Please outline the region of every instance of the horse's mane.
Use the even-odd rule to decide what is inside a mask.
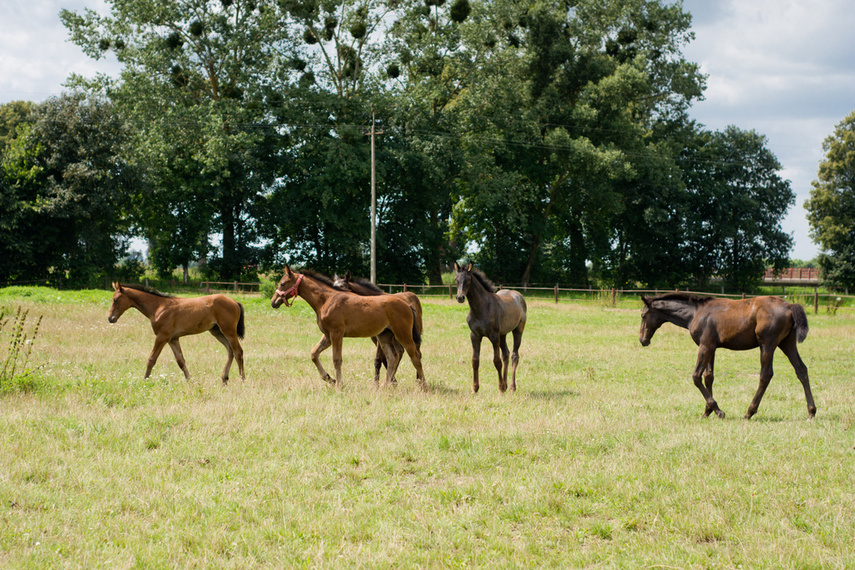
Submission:
[[[370,290],[371,292],[379,294],[383,294],[385,292],[379,287],[373,283],[369,279],[361,277],[351,277],[348,281],[356,284],[362,287]]]
[[[161,292],[154,288],[138,284],[120,284],[121,287],[131,289],[142,292],[161,297],[166,298],[172,298],[175,296],[173,295]]]
[[[690,293],[680,292],[673,292],[658,296],[649,300],[654,301],[668,301],[670,300],[688,302],[699,305],[704,304],[716,298],[715,297],[701,296]]]
[[[497,292],[495,285],[491,282],[481,270],[473,268],[470,272],[479,282],[488,292],[493,293]]]
[[[309,277],[316,281],[337,292],[341,292],[340,290],[335,288],[332,279],[318,272],[311,269],[303,269],[299,272],[305,276]]]

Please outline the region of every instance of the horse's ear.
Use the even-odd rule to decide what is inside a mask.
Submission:
[[[345,274],[345,281],[349,281],[348,282],[352,280],[352,276],[350,270],[347,270]]]
[[[122,287],[120,283],[118,282],[114,282],[113,285],[114,290],[117,291],[121,292],[122,291]]]
[[[458,263],[456,261],[453,263],[453,267],[456,272],[458,272],[460,271],[460,267]]]
[[[473,267],[473,263],[470,261],[467,268],[467,271],[472,271]]]
[[[650,298],[646,296],[642,296],[641,298],[643,302],[647,307],[651,307],[651,300]]]
[[[283,274],[286,275],[286,276],[291,274],[291,272],[290,267],[286,264],[283,271]]]

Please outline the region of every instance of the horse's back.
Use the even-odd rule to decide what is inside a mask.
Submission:
[[[776,296],[762,296],[749,299],[736,300],[716,299],[707,303],[703,311],[699,311],[689,331],[695,330],[692,335],[698,343],[708,333],[714,336],[719,346],[736,350],[751,349],[768,342],[778,344],[793,331],[803,339],[807,332],[806,317],[800,327],[801,321],[798,311],[804,312],[800,305],[793,305]]]
[[[502,303],[505,308],[502,320],[507,323],[509,327],[508,331],[515,329],[522,324],[525,324],[527,317],[527,306],[524,297],[517,291],[510,289],[502,289],[495,295]]]
[[[375,336],[391,325],[404,325],[411,328],[414,321],[413,310],[407,302],[395,295],[363,296],[337,292],[329,297],[319,313],[319,324],[325,333],[330,332],[334,329],[341,330],[346,337],[360,337]]]

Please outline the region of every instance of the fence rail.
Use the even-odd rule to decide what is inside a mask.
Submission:
[[[605,289],[583,288],[565,288],[557,284],[551,287],[547,286],[528,286],[510,287],[503,285],[497,285],[498,289],[514,289],[523,293],[534,292],[544,294],[552,293],[555,304],[559,303],[562,293],[571,294],[580,293],[608,301],[614,307],[621,296],[636,296],[649,295],[656,296],[670,292],[680,292],[705,296],[711,296],[723,298],[751,298],[761,296],[743,293],[735,294],[715,293],[682,289]],[[379,283],[379,287],[390,293],[409,291],[425,296],[444,297],[447,291],[448,298],[453,300],[455,293],[454,284],[432,285],[422,284],[418,285]],[[855,299],[855,296],[837,294],[833,293],[820,293],[815,286],[813,293],[789,295],[812,301],[814,314],[819,313],[820,299],[826,300],[823,304],[831,313],[840,310],[855,310],[855,307],[848,307],[840,305],[844,299]],[[589,300],[576,298],[572,300]],[[441,292],[431,292],[437,289]]]

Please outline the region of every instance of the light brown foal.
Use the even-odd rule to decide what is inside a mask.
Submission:
[[[331,279],[308,269],[299,274],[286,266],[284,274],[272,296],[271,305],[276,308],[298,296],[306,300],[316,313],[318,325],[323,335],[311,352],[311,358],[323,380],[341,387],[342,346],[344,337],[378,337],[387,358],[386,384],[390,384],[401,359],[390,342],[385,340],[381,333],[388,329],[408,354],[417,372],[417,379],[422,389],[428,390],[421,363],[420,337],[412,308],[404,301],[394,296],[363,297],[334,289]],[[331,346],[333,351],[333,360],[336,376],[334,381],[320,362],[319,354]]]
[[[113,283],[114,293],[108,319],[110,323],[115,323],[126,310],[133,307],[149,319],[156,337],[154,346],[148,359],[145,378],[148,378],[164,346],[169,344],[180,368],[188,380],[190,376],[179,342],[179,338],[188,335],[210,332],[228,350],[228,359],[221,376],[223,384],[227,383],[233,359],[237,360],[241,378],[245,380],[243,354],[239,339],[243,338],[245,330],[243,305],[221,294],[192,298],[178,298],[138,286]]]

